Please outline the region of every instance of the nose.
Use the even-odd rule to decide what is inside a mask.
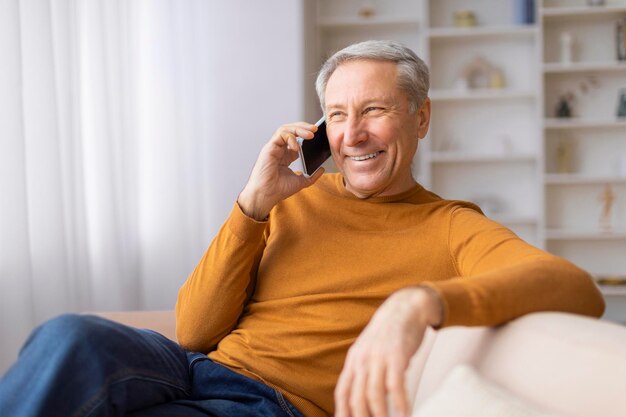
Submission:
[[[358,117],[348,117],[347,123],[345,125],[345,129],[343,133],[343,142],[345,146],[355,147],[367,140],[367,130],[364,122],[362,118]]]

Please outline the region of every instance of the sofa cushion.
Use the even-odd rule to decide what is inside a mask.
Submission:
[[[414,412],[413,417],[557,417],[553,414],[548,414],[541,411],[499,386],[488,381],[480,376],[473,367],[465,365],[457,365],[449,374],[437,391]]]

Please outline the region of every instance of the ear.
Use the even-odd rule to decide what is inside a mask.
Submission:
[[[418,139],[424,138],[428,132],[429,128],[431,111],[431,102],[430,98],[426,97],[423,103],[417,112],[418,122]]]

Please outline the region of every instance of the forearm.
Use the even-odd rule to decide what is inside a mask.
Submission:
[[[448,241],[451,259],[459,277],[427,284],[439,292],[444,302],[444,315],[443,326],[460,325],[497,325],[525,314],[540,311],[561,311],[600,317],[604,309],[604,300],[588,273],[566,260],[548,253],[523,241],[508,229],[472,210],[465,208],[454,211],[451,218]]]
[[[263,249],[263,235],[266,223],[255,222],[240,211],[236,206],[195,269],[179,291],[176,307],[176,332],[179,343],[187,349],[197,351],[209,351],[236,325],[254,284],[258,262]]]
[[[587,273],[564,259],[546,254],[535,259],[529,259],[520,263],[473,276],[454,278],[446,281],[426,283],[439,293],[443,302],[443,316],[442,327],[456,325],[497,325],[529,313],[541,311],[560,311],[599,317],[604,312],[604,301],[599,291]]]

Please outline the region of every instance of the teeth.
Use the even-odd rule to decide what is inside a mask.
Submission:
[[[361,161],[373,158],[379,155],[380,153],[380,151],[366,155],[360,156],[352,156],[349,158],[355,161]]]

